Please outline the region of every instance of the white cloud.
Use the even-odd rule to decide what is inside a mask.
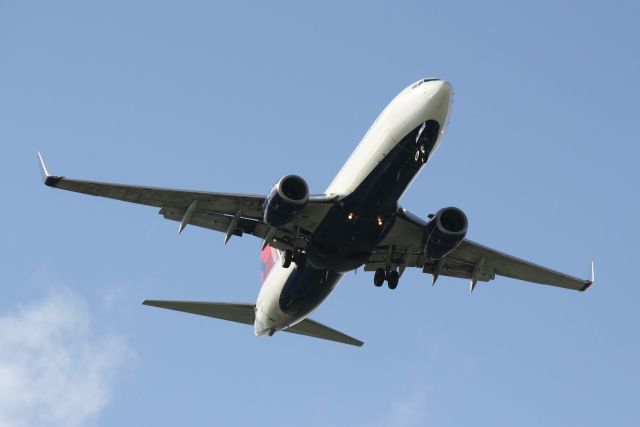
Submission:
[[[123,340],[117,336],[96,332],[91,325],[91,317],[85,301],[68,290],[19,309],[10,314],[0,316],[0,427],[39,427],[43,426],[72,427],[82,426],[98,416],[109,401],[112,380],[117,371],[130,356],[131,352]]]

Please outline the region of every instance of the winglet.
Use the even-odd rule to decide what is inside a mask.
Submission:
[[[59,176],[54,176],[50,174],[47,168],[43,158],[40,152],[36,152],[38,157],[41,169],[41,173],[44,184],[50,187],[57,187],[58,183],[63,178]]]
[[[591,266],[591,275],[590,279],[586,281],[585,285],[579,290],[583,292],[585,291],[592,285],[595,283],[595,265],[594,261],[592,261]]]

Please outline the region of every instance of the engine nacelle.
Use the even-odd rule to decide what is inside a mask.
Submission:
[[[438,211],[426,227],[424,246],[426,255],[430,258],[436,260],[443,258],[450,253],[464,240],[467,230],[468,223],[467,218],[463,211],[454,207],[447,207]]]
[[[289,175],[280,179],[275,185],[265,200],[263,208],[263,218],[265,223],[270,226],[278,227],[284,225],[292,220],[307,205],[309,198],[308,186],[304,179],[296,175]]]

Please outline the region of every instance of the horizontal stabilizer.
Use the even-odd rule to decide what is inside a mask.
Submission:
[[[356,346],[360,347],[364,344],[363,342],[324,325],[310,319],[306,319],[301,322],[283,331],[298,334],[333,341]]]
[[[144,300],[141,304],[162,308],[185,312],[195,314],[241,323],[252,325],[255,319],[254,305],[249,304],[222,303],[182,301]]]
[[[255,306],[251,304],[221,303],[208,302],[186,301],[148,300],[144,300],[141,304],[162,308],[206,316],[251,325],[255,322]],[[332,341],[362,347],[363,342],[349,336],[319,323],[309,319],[306,319],[301,322],[288,328],[283,331]]]

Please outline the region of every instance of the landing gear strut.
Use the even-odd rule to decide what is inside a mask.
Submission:
[[[296,269],[301,270],[305,267],[306,261],[306,254],[301,251],[298,251],[294,256],[293,260],[296,264]]]
[[[293,252],[290,250],[285,250],[283,255],[281,258],[281,264],[284,269],[289,268],[293,259]]]
[[[296,263],[296,268],[301,269],[305,267],[306,261],[306,254],[301,251],[296,251],[295,253],[291,250],[285,250],[283,255],[281,259],[281,263],[282,267],[286,268],[290,267],[292,262]]]
[[[399,275],[398,271],[386,271],[382,268],[377,268],[374,274],[374,285],[380,288],[386,279],[389,289],[396,289],[399,281]]]
[[[424,145],[421,145],[416,151],[414,159],[417,163],[419,161],[422,163],[426,163],[426,162],[428,158],[426,154],[426,149]]]

